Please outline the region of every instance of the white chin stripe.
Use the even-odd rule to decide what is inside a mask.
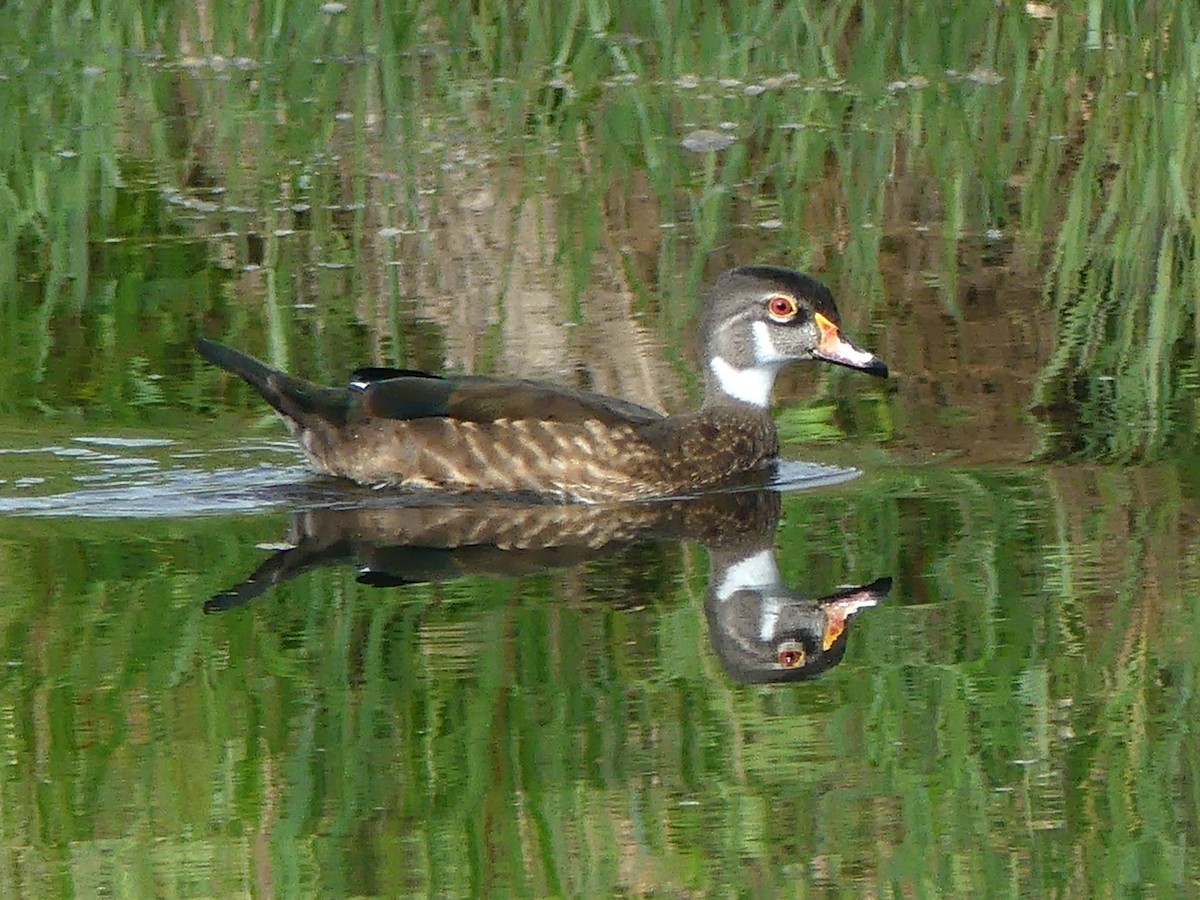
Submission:
[[[758,365],[742,369],[736,368],[721,357],[714,357],[710,364],[710,368],[719,386],[724,393],[737,400],[763,408],[769,406],[777,370],[775,366]]]
[[[766,549],[730,565],[726,568],[721,582],[716,589],[717,600],[725,601],[739,591],[749,589],[758,589],[776,586],[781,582],[773,549]]]
[[[764,596],[762,606],[760,610],[759,639],[763,642],[774,642],[778,620],[782,611],[782,605],[777,597]]]
[[[761,365],[768,364],[781,365],[794,359],[794,357],[782,354],[778,351],[771,337],[770,326],[763,320],[753,322],[752,331],[754,339],[755,355],[756,362]]]

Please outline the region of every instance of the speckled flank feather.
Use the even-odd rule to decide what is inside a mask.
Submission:
[[[441,417],[405,421],[370,420],[338,429],[319,422],[308,427],[293,425],[293,430],[309,458],[319,470],[370,485],[391,485],[445,490],[555,493],[565,498],[593,502],[649,496],[656,492],[645,483],[644,476],[662,473],[655,453],[631,426],[610,427],[596,421],[568,424],[530,420],[500,420],[490,423],[460,422]]]

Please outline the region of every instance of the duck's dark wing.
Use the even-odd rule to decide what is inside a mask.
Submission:
[[[499,379],[477,376],[447,377],[406,374],[399,377],[354,384],[361,392],[359,407],[362,415],[374,418],[401,419],[440,417],[483,423],[504,419],[532,419],[570,423],[598,420],[606,424],[646,424],[663,419],[662,414],[634,403],[598,394],[532,381]]]
[[[353,373],[347,387],[324,387],[281,372],[240,351],[203,338],[195,343],[201,357],[243,378],[285,417],[305,427],[317,419],[339,426],[365,418],[400,420],[443,417],[488,424],[499,419],[535,419],[573,424],[595,419],[609,425],[643,425],[661,420],[664,416],[651,409],[615,398],[540,382],[473,376],[437,376],[414,370],[364,366]]]

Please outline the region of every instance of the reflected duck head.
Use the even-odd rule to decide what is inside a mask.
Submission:
[[[706,606],[711,642],[725,671],[734,679],[743,683],[777,683],[812,679],[840,662],[845,652],[849,622],[862,610],[875,605],[887,596],[892,580],[886,577],[864,586],[847,588],[822,598],[808,599],[789,590],[779,575],[773,549],[766,548],[727,563],[718,560],[711,574]]]

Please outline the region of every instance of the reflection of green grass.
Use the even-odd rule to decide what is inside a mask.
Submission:
[[[1200,282],[1193,244],[1200,148],[1190,135],[1198,84],[1195,20],[1186,7],[1162,16],[1130,6],[1089,21],[1062,10],[1050,21],[1031,18],[1019,4],[968,5],[948,17],[937,3],[880,5],[752,2],[715,11],[698,2],[660,5],[535,2],[520,6],[443,4],[383,12],[359,3],[335,14],[308,4],[264,9],[245,1],[207,7],[110,5],[85,15],[63,3],[25,5],[0,24],[0,46],[8,52],[0,98],[9,125],[0,136],[0,307],[6,318],[0,379],[6,407],[82,405],[99,417],[153,418],[145,393],[127,382],[132,357],[146,357],[146,372],[178,371],[177,350],[199,316],[269,337],[276,356],[302,354],[336,375],[368,349],[353,302],[376,288],[358,262],[376,242],[372,207],[390,228],[420,230],[430,210],[452,201],[435,193],[459,152],[491,154],[498,183],[544,179],[557,204],[545,227],[558,237],[558,259],[581,295],[596,255],[618,252],[602,214],[608,194],[650,190],[658,218],[677,227],[664,236],[656,277],[668,296],[652,310],[670,341],[690,322],[707,254],[766,216],[782,225],[757,235],[765,256],[802,265],[828,246],[826,196],[840,206],[849,287],[868,302],[880,294],[878,256],[892,179],[915,181],[923,200],[908,215],[942,230],[942,303],[958,318],[956,253],[959,239],[997,228],[1035,261],[1054,242],[1045,283],[1061,322],[1057,351],[1038,392],[1070,428],[1061,442],[1048,435],[1047,452],[1082,445],[1090,455],[1153,454],[1187,435],[1197,387],[1190,360],[1193,288]],[[223,287],[248,257],[244,238],[204,241],[186,264],[163,238],[198,227],[264,238],[268,303],[248,308]],[[399,283],[391,283],[386,328],[396,359],[424,351],[410,342]],[[692,153],[679,145],[688,128],[730,125],[737,142],[719,155]],[[189,373],[187,382],[164,385],[165,405],[211,390],[211,375]],[[68,320],[110,364],[78,372],[79,345],[63,335]],[[160,184],[214,205],[210,211],[163,205]],[[323,302],[311,313],[293,310],[309,278],[315,278]],[[372,181],[381,173],[396,177],[390,194]],[[151,64],[144,52],[164,49],[165,65]],[[123,354],[150,333],[152,345]],[[349,270],[312,269],[336,260]]]
[[[776,422],[781,442],[815,443],[834,442],[841,440],[849,433],[868,436],[877,441],[885,441],[892,437],[891,411],[885,399],[869,392],[833,402],[819,400],[808,405],[785,406],[776,412]]]
[[[314,572],[240,614],[204,619],[198,603],[261,559],[253,544],[281,538],[284,522],[109,523],[7,522],[0,543],[7,668],[2,736],[11,790],[2,818],[26,877],[73,872],[74,886],[5,882],[0,894],[100,893],[119,875],[130,893],[232,894],[266,872],[277,894],[752,892],[820,890],[824,871],[879,894],[1103,894],[1196,881],[1197,679],[1190,526],[1196,517],[1167,473],[1090,473],[1096,483],[1065,490],[1063,474],[914,471],[787,499],[778,544],[788,579],[823,587],[892,573],[896,597],[855,624],[849,660],[820,684],[783,692],[730,689],[707,652],[698,600],[703,553],[658,548],[566,574],[367,592],[348,570]],[[375,351],[376,328],[397,360],[440,357],[437,333],[416,319],[400,279],[372,281],[365,258],[413,262],[430,220],[453,211],[456,165],[527,197],[545,191],[556,267],[570,273],[572,318],[583,318],[597,258],[625,271],[642,309],[678,354],[709,259],[733,250],[796,265],[836,257],[850,334],[883,294],[879,261],[885,228],[927,224],[944,245],[933,261],[945,311],[958,320],[959,245],[995,227],[1045,276],[1060,332],[1038,393],[1067,423],[1045,450],[1134,458],[1189,439],[1199,387],[1195,364],[1198,31],[1191,4],[1088,4],[1089,21],[1064,3],[1052,22],[1030,19],[1022,4],[824,3],[593,2],[354,4],[331,16],[315,5],[215,4],[8,4],[0,32],[0,412],[161,426],[211,405],[222,377],[189,355],[192,333],[218,327],[260,353],[332,380]],[[779,411],[785,440],[892,434],[889,402],[839,378],[810,406]],[[640,262],[602,211],[642,192],[654,201],[629,213],[672,225]],[[717,156],[681,148],[687,130],[730,123],[738,142]],[[384,315],[361,307],[382,290]],[[380,225],[407,233],[383,245]],[[238,387],[233,402],[261,405]]]
[[[813,442],[833,441],[844,437],[844,433],[834,421],[836,407],[832,404],[818,406],[802,407],[788,407],[777,416],[777,425],[781,441],[786,442]]]
[[[787,495],[776,543],[785,581],[810,592],[893,574],[893,597],[853,623],[846,661],[815,684],[770,690],[730,687],[710,653],[701,606],[706,554],[698,547],[645,545],[565,571],[370,591],[349,567],[313,570],[240,610],[203,617],[202,599],[244,576],[287,531],[286,517],[71,523],[29,519],[0,522],[0,583],[8,674],[0,690],[11,713],[0,742],[14,765],[2,824],[31,830],[24,855],[42,871],[71,873],[87,891],[119,872],[147,885],[182,884],[177,893],[229,894],[268,858],[280,893],[335,895],[468,892],[486,880],[496,893],[617,894],[632,876],[613,862],[636,853],[638,884],[713,893],[730,886],[779,893],[826,870],[861,893],[899,881],[943,894],[1098,894],[1115,884],[1185,885],[1200,865],[1192,848],[1177,843],[1195,813],[1189,786],[1200,761],[1188,724],[1196,720],[1195,605],[1157,592],[1197,550],[1186,526],[1195,517],[1169,472],[948,470],[885,470],[830,490]],[[821,860],[818,872],[791,870],[795,859]],[[59,838],[70,833],[76,845],[64,860]],[[1038,865],[1010,867],[1014,854]]]
[[[1178,49],[1195,43],[1198,25],[1183,14],[1175,19],[1160,50],[1123,76],[1114,74],[1101,80],[1094,100],[1094,126],[1085,131],[1075,168],[1067,182],[1068,212],[1057,240],[1047,295],[1059,311],[1062,330],[1055,359],[1043,374],[1039,390],[1041,401],[1073,408],[1093,454],[1127,457],[1160,451],[1181,437],[1179,413],[1181,402],[1195,403],[1192,355],[1195,296],[1200,274],[1196,259],[1196,199],[1200,194],[1200,144],[1194,138],[1194,99],[1200,87],[1200,60]]]
[[[957,406],[948,406],[939,409],[936,413],[934,420],[939,426],[946,427],[951,427],[963,424],[973,418],[975,414],[971,409]]]

